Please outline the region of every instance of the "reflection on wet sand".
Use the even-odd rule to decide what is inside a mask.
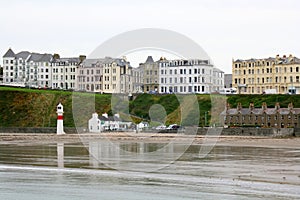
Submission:
[[[220,198],[227,199],[255,199],[259,198],[268,199],[300,199],[300,173],[299,168],[300,148],[276,148],[225,146],[217,146],[204,158],[198,156],[202,145],[194,145],[187,147],[183,144],[173,143],[165,143],[89,141],[83,144],[77,143],[71,143],[31,144],[27,143],[17,144],[0,144],[0,199],[13,199],[17,190],[9,196],[4,196],[11,188],[8,184],[18,185],[20,190],[25,191],[29,200],[34,187],[41,187],[47,197],[54,197],[51,188],[60,188],[62,183],[65,187],[65,191],[61,191],[61,195],[67,192],[79,198],[80,194],[76,194],[74,186],[81,187],[82,193],[93,194],[111,194],[105,198],[112,200],[111,196],[121,195],[122,191],[126,191],[128,196],[139,194],[136,199],[149,195],[149,199],[156,197],[162,199],[194,199],[200,196],[203,199],[216,199]],[[176,158],[183,150],[187,150],[176,161],[170,162],[171,158]],[[101,189],[93,187],[102,183]],[[114,170],[110,169],[126,169],[126,171]],[[159,192],[153,194],[154,189]],[[155,169],[148,173],[149,169]],[[55,178],[55,181],[47,181]]]

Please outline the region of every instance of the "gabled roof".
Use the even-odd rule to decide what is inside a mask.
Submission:
[[[28,61],[41,62],[50,62],[52,58],[52,55],[50,54],[46,54],[32,53],[28,60]]]
[[[4,54],[3,58],[8,57],[16,57],[15,53],[11,50],[11,48]]]
[[[27,51],[23,51],[21,52],[20,52],[16,54],[16,58],[21,58],[25,60],[26,59],[27,59],[30,54],[31,53]]]
[[[154,61],[152,57],[153,56],[148,56],[146,62],[144,63],[154,63]]]

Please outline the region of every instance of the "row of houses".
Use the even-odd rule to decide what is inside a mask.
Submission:
[[[146,62],[142,63],[137,67],[132,67],[130,63],[125,57],[121,58],[113,58],[109,57],[93,59],[88,59],[84,56],[73,57],[69,58],[61,58],[59,54],[53,54],[46,53],[42,54],[23,51],[15,53],[10,49],[3,55],[3,84],[10,85],[14,85],[58,89],[69,89],[81,91],[108,93],[137,93],[141,92],[158,93],[208,93],[220,91],[224,86],[224,73],[213,65],[210,60],[192,59],[168,60],[162,57],[156,62],[150,55],[146,60]]]
[[[281,56],[277,55],[274,57],[255,59],[254,58],[248,59],[240,59],[232,60],[232,87],[238,88],[240,94],[254,94],[271,93],[284,94],[288,93],[293,94],[300,94],[300,59],[295,56],[291,55],[287,56],[285,55]]]
[[[253,103],[250,103],[249,108],[243,108],[240,102],[236,108],[231,108],[229,104],[227,105],[225,109],[221,114],[221,124],[224,124],[226,126],[239,126],[237,127],[244,126],[262,127],[285,128],[289,128],[291,127],[296,128],[300,128],[300,108],[295,108],[291,102],[287,108],[281,108],[279,103],[275,103],[275,107],[269,108],[266,103],[262,104],[261,108],[255,108]]]

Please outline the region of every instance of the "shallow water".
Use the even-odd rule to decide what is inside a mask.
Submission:
[[[43,199],[164,199],[292,199],[300,199],[300,149],[281,149],[269,148],[217,146],[205,157],[199,157],[200,145],[187,146],[183,144],[140,143],[108,143],[104,141],[96,141],[83,144],[30,144],[26,143],[20,144],[0,144],[0,199],[20,199],[24,200]],[[181,153],[184,149],[188,149],[182,156]],[[172,158],[180,158],[172,162]]]

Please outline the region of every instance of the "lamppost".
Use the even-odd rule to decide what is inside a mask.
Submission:
[[[207,126],[207,116],[209,112],[210,111],[205,111],[205,126]]]

